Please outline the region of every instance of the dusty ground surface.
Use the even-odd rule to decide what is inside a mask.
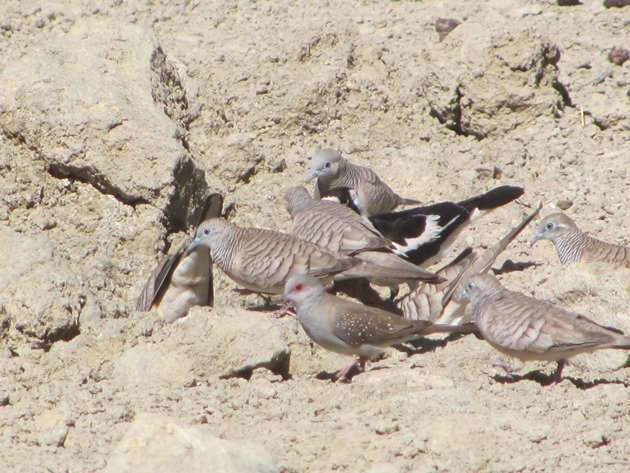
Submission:
[[[630,187],[630,61],[618,66],[607,59],[612,47],[627,47],[629,7],[605,9],[599,0],[564,8],[551,1],[417,2],[334,2],[303,5],[295,2],[101,1],[6,1],[0,5],[0,458],[3,471],[92,471],[122,467],[117,446],[142,413],[158,413],[222,439],[260,442],[285,471],[628,471],[630,464],[630,377],[621,352],[584,355],[565,371],[568,379],[552,389],[530,376],[514,382],[484,363],[495,355],[487,345],[471,336],[411,357],[395,351],[349,384],[333,384],[315,375],[335,371],[346,359],[311,346],[295,320],[276,320],[242,309],[257,300],[236,295],[226,277],[216,278],[217,306],[195,309],[188,318],[169,326],[159,325],[154,314],[133,312],[135,298],[159,257],[181,238],[207,189],[223,191],[238,223],[287,230],[289,221],[282,205],[283,189],[305,178],[308,158],[317,147],[339,147],[353,162],[371,166],[400,193],[428,202],[463,199],[505,182],[528,189],[521,202],[496,211],[466,231],[458,246],[486,247],[541,200],[546,214],[561,201],[573,202],[568,211],[585,230],[603,239],[628,244]],[[503,283],[630,332],[630,272],[591,264],[560,268],[550,243],[527,247],[531,227],[498,260],[541,263],[538,267],[502,275]],[[261,368],[249,379],[219,379],[221,373],[272,354],[291,351],[290,381]],[[441,41],[433,26],[438,18],[455,18],[462,23]],[[549,373],[552,367],[533,364],[525,369]]]

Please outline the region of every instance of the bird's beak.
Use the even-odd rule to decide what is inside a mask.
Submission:
[[[467,293],[463,290],[459,291],[458,291],[453,295],[453,299],[456,303],[460,304],[464,302],[469,300]]]
[[[537,242],[543,238],[543,234],[540,232],[536,232],[538,233],[535,233],[531,240],[530,239],[529,246],[531,247]]]
[[[196,237],[191,243],[188,248],[187,251],[189,253],[191,252],[202,244],[202,240],[200,237]]]
[[[316,170],[312,170],[309,176],[305,181],[306,184],[310,183],[313,179],[317,178],[320,173]]]

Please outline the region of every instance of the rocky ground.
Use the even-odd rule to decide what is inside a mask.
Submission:
[[[485,363],[496,354],[472,336],[410,356],[395,351],[348,384],[334,384],[324,378],[347,361],[311,345],[297,322],[246,310],[257,298],[236,295],[232,281],[217,276],[215,308],[197,308],[176,324],[162,325],[155,314],[134,312],[135,298],[159,258],[186,235],[208,190],[224,192],[236,223],[286,230],[290,223],[281,201],[286,187],[305,178],[310,154],[320,146],[338,147],[352,162],[371,166],[399,193],[428,202],[462,199],[504,183],[525,186],[524,198],[485,217],[464,233],[458,246],[488,247],[541,200],[546,214],[560,205],[587,231],[603,239],[628,244],[630,185],[630,61],[626,62],[629,8],[605,8],[600,0],[567,7],[552,1],[415,2],[401,1],[303,3],[295,2],[108,1],[100,2],[8,0],[0,4],[0,394],[0,457],[3,471],[347,471],[628,471],[630,463],[629,377],[623,352],[578,356],[560,385],[548,388],[534,370],[550,373],[551,366],[532,364],[514,381]],[[524,271],[501,274],[504,284],[630,332],[630,272],[625,269],[583,264],[561,267],[550,244],[527,247],[531,227],[498,259],[540,264]],[[442,38],[434,28],[441,17],[462,23]]]

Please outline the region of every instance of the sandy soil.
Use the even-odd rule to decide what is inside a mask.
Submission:
[[[553,366],[532,364],[514,381],[486,364],[496,353],[472,336],[410,356],[395,351],[348,384],[334,384],[316,375],[337,370],[347,360],[311,345],[295,320],[267,320],[267,315],[243,310],[257,299],[238,296],[230,279],[217,275],[215,308],[199,308],[178,324],[160,325],[155,314],[134,312],[135,297],[158,259],[182,238],[206,189],[222,191],[237,223],[286,230],[290,224],[282,199],[285,188],[305,178],[309,156],[320,146],[338,147],[352,162],[371,166],[399,193],[428,202],[463,199],[501,184],[521,185],[528,191],[519,202],[498,210],[467,229],[456,248],[489,246],[541,200],[546,214],[563,201],[570,201],[568,212],[584,230],[605,240],[628,244],[630,223],[630,61],[618,66],[608,59],[612,47],[627,47],[629,7],[605,9],[600,0],[564,8],[551,1],[415,2],[325,2],[305,6],[294,2],[109,1],[87,6],[77,1],[8,1],[0,5],[0,460],[4,471],[98,471],[110,464],[117,445],[140,413],[160,413],[228,440],[252,440],[263,444],[282,471],[627,471],[630,466],[630,380],[623,352],[578,356],[560,385],[549,388],[533,369],[549,374]],[[561,268],[550,244],[527,245],[531,227],[499,258],[539,265],[500,276],[504,284],[630,332],[630,271],[585,263]],[[248,379],[218,379],[229,366],[274,352],[279,346],[291,349],[290,381],[261,368]],[[454,18],[462,23],[441,41],[434,27],[437,18]]]

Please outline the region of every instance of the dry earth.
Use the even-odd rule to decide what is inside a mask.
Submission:
[[[219,190],[234,207],[235,222],[287,230],[289,222],[282,203],[283,190],[305,178],[309,155],[320,146],[338,147],[354,162],[374,167],[396,190],[427,202],[462,199],[506,182],[528,189],[521,201],[480,220],[463,235],[459,245],[489,246],[541,200],[547,213],[563,200],[573,203],[568,211],[586,231],[603,239],[628,244],[630,187],[630,61],[617,66],[607,58],[613,47],[628,48],[630,7],[608,9],[596,0],[573,6],[521,0],[392,2],[140,1],[109,0],[104,2],[5,0],[0,5],[0,460],[1,471],[277,471],[620,471],[630,469],[630,378],[621,352],[580,356],[565,372],[569,378],[552,389],[532,376],[513,382],[485,363],[495,355],[486,344],[470,336],[412,357],[396,352],[347,384],[333,384],[315,375],[331,372],[347,360],[312,346],[295,321],[274,319],[243,309],[257,300],[236,296],[231,280],[216,278],[217,306],[197,309],[177,324],[160,325],[154,314],[133,312],[135,298],[157,260],[184,236],[206,191]],[[550,244],[527,247],[531,227],[499,258],[541,265],[500,276],[506,285],[630,331],[630,273],[593,264],[560,267]],[[219,376],[259,362],[281,367],[290,352],[290,380],[260,368],[248,379]],[[441,41],[433,26],[438,18],[456,18],[461,24]],[[526,369],[547,372],[553,367],[533,364]]]

